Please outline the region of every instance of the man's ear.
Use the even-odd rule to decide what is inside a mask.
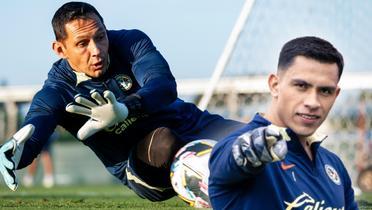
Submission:
[[[341,89],[338,85],[336,88],[336,98],[338,96],[341,90]]]
[[[55,53],[61,58],[65,59],[67,57],[65,53],[65,48],[62,42],[58,41],[54,41],[52,44],[52,48]]]
[[[277,75],[275,74],[270,74],[268,80],[268,84],[270,91],[271,95],[275,98],[278,96],[279,92],[278,88],[279,84],[279,79]]]

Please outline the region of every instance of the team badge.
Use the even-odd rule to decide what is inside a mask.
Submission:
[[[328,176],[335,184],[340,185],[341,183],[340,177],[339,176],[336,170],[331,166],[327,164],[325,166],[325,170]]]
[[[123,91],[127,91],[132,87],[133,83],[132,79],[128,76],[123,74],[120,74],[115,76],[115,79],[119,86]]]

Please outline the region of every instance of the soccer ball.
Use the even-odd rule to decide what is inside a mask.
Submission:
[[[208,180],[209,174],[208,163],[210,155],[212,148],[217,142],[217,141],[205,139],[190,142],[184,146],[176,153],[175,158],[171,166],[171,172],[170,176],[172,185],[179,197],[191,206],[198,208],[211,208],[208,193]]]

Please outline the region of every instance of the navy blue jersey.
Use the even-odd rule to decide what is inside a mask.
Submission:
[[[207,136],[198,136],[203,127],[213,121],[223,119],[219,116],[200,111],[195,105],[183,101],[177,98],[176,83],[167,63],[148,37],[142,32],[138,30],[122,30],[118,31],[107,31],[109,40],[109,55],[110,63],[107,71],[102,77],[85,80],[79,79],[79,73],[75,73],[66,60],[62,59],[54,63],[42,88],[34,97],[28,113],[25,120],[24,125],[31,123],[36,127],[34,134],[26,143],[18,168],[22,168],[30,164],[40,151],[58,124],[75,136],[83,124],[87,121],[88,117],[66,112],[65,108],[68,103],[73,102],[76,93],[90,98],[89,90],[95,89],[101,93],[106,90],[112,91],[120,103],[126,103],[128,98],[133,94],[139,95],[141,99],[141,110],[133,114],[130,109],[128,118],[124,121],[97,133],[86,140],[82,143],[91,148],[111,173],[120,179],[124,177],[123,172],[130,149],[142,138],[148,133],[154,129],[161,126],[169,127],[179,135],[182,141],[186,142],[196,139],[209,137]]]
[[[343,210],[358,209],[354,196],[350,178],[344,166],[339,158],[334,154],[319,145],[323,139],[314,139],[311,142],[311,147],[314,157],[313,161],[309,158],[297,137],[292,131],[288,130],[288,133],[291,140],[287,142],[288,148],[288,152],[284,160],[264,165],[263,170],[254,175],[243,171],[236,163],[232,153],[232,145],[236,138],[244,133],[263,126],[267,126],[272,123],[257,114],[253,120],[243,128],[217,143],[211,154],[210,163],[209,194],[213,208],[217,210],[222,209],[240,209],[238,210],[259,209],[332,209]]]

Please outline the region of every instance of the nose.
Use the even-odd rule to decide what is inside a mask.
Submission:
[[[92,57],[96,57],[100,55],[101,51],[99,47],[96,42],[92,41],[90,43],[91,46],[90,47],[91,51],[90,49]]]
[[[320,107],[320,104],[317,92],[315,91],[311,91],[310,93],[305,96],[304,103],[305,107],[312,109],[316,109]]]

